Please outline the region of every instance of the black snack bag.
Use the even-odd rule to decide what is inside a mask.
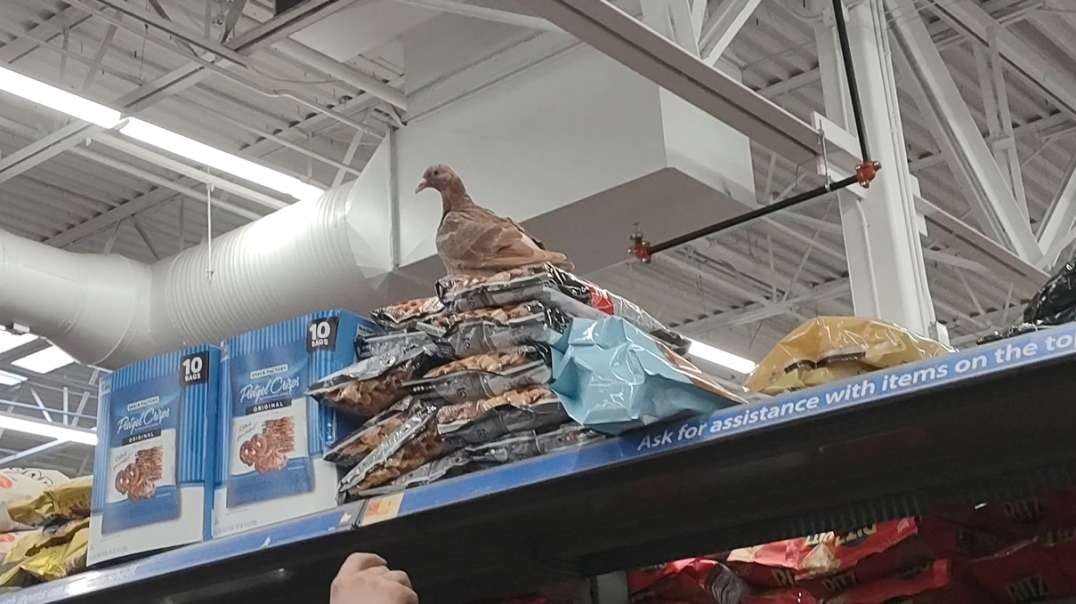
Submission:
[[[436,315],[444,311],[444,307],[440,299],[436,297],[414,299],[375,309],[371,314],[372,319],[383,326],[392,329],[403,329],[413,326],[416,322]]]
[[[1066,264],[1037,291],[1025,308],[1021,322],[1012,325],[979,338],[976,343],[981,344],[1013,337],[1048,327],[1076,321],[1076,258]]]
[[[410,394],[421,400],[438,401],[442,404],[457,403],[487,398],[524,386],[549,383],[552,379],[551,352],[548,346],[535,344],[497,352],[470,356],[435,368],[427,372],[423,378],[407,382],[405,386]]]
[[[553,345],[559,342],[570,329],[572,319],[561,310],[535,301],[531,301],[511,306],[471,310],[441,315],[429,321],[419,323],[416,327],[432,336],[441,345],[461,357],[491,352],[529,343],[541,343]]]
[[[359,428],[333,444],[324,454],[324,459],[342,467],[349,469],[357,464],[372,451],[378,447],[386,438],[402,426],[415,404],[414,399],[405,397],[365,423]]]
[[[557,308],[570,316],[588,318],[597,320],[610,315],[621,317],[666,343],[676,352],[684,354],[690,342],[682,336],[670,330],[646,311],[629,300],[565,271],[548,264],[505,271],[489,277],[471,277],[447,276],[437,282],[437,292],[445,306],[455,312],[494,306],[502,306],[535,300]]]
[[[524,431],[539,431],[563,424],[571,420],[554,391],[542,385],[533,385],[509,391],[491,398],[440,407],[437,416],[437,428],[445,443],[452,447],[472,446],[493,441],[507,434]]]
[[[1025,308],[1023,316],[1024,322],[1039,325],[1058,325],[1076,320],[1076,258],[1069,262],[1040,289]]]
[[[387,334],[369,337],[357,338],[355,347],[358,359],[383,356],[404,356],[416,349],[436,350],[438,346],[429,334],[421,331],[396,331]]]
[[[531,431],[511,435],[500,440],[457,450],[407,473],[388,484],[370,488],[357,487],[348,492],[352,498],[367,498],[391,493],[432,483],[439,480],[501,465],[585,444],[605,437],[573,423],[552,432],[541,434]]]
[[[388,354],[366,358],[344,369],[329,375],[312,384],[306,392],[321,403],[347,413],[364,418],[372,417],[385,410],[408,394],[406,383],[425,374],[431,369],[447,360],[436,348],[414,347],[397,354]]]

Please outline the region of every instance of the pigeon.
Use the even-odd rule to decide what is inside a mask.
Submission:
[[[569,272],[575,268],[564,254],[545,249],[541,242],[530,235],[519,225],[509,218],[499,216],[491,211],[476,204],[467,193],[461,178],[449,166],[438,164],[427,168],[415,190],[416,194],[428,188],[441,192],[443,213],[436,237],[436,247],[449,275],[460,275],[482,277],[517,268],[548,263]]]

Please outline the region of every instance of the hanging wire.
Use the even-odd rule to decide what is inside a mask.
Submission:
[[[207,267],[206,269],[207,281],[211,283],[214,275],[212,249],[213,234],[212,223],[212,196],[214,189],[214,185],[210,183],[206,183],[206,190],[207,224]]]

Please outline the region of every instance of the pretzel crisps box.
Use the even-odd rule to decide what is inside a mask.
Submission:
[[[209,539],[212,496],[212,478],[217,448],[216,437],[220,372],[220,348],[203,345],[161,355],[122,368],[100,379],[97,429],[99,442],[96,448],[91,503],[89,565],[141,553]]]
[[[338,477],[337,467],[322,457],[332,444],[356,428],[358,422],[305,394],[312,383],[355,362],[357,344],[364,336],[379,333],[381,329],[365,318],[338,309],[300,316],[233,337],[224,342],[222,361],[222,385],[220,422],[221,456],[217,467],[213,525],[214,538],[335,507]]]

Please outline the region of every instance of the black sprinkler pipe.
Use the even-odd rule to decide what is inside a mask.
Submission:
[[[881,166],[870,158],[859,91],[849,44],[846,22],[844,18],[842,0],[833,0],[834,16],[856,129],[861,151],[862,161],[857,167],[854,175],[796,194],[784,199],[657,244],[651,244],[643,239],[641,233],[632,234],[632,246],[628,251],[646,263],[651,255],[711,234],[726,230],[767,215],[778,212],[845,188],[857,183],[867,188]]]

